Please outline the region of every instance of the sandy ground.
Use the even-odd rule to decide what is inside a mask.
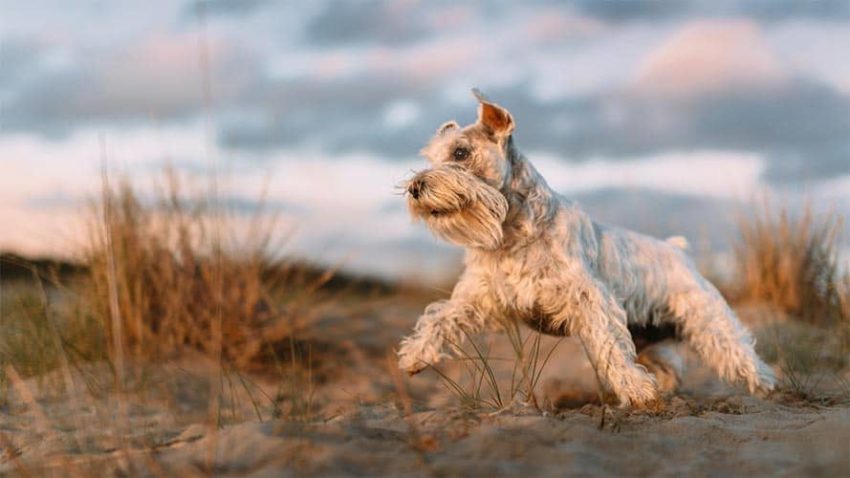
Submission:
[[[124,392],[114,391],[111,369],[102,364],[87,365],[16,383],[8,401],[0,406],[0,473],[65,476],[187,475],[256,476],[761,476],[850,476],[850,405],[845,394],[821,402],[804,401],[784,391],[762,401],[718,383],[691,358],[691,370],[682,391],[652,411],[631,412],[601,405],[595,400],[594,377],[579,345],[570,339],[560,342],[540,378],[535,396],[538,407],[517,401],[502,411],[464,406],[433,370],[410,379],[393,374],[388,353],[416,317],[421,302],[385,303],[363,312],[328,314],[312,324],[310,364],[302,375],[224,372],[205,360],[186,357],[169,364],[134,364],[128,371]],[[494,359],[510,357],[510,347],[503,337],[484,339]],[[442,366],[443,372],[468,387],[461,363]],[[500,384],[507,383],[510,360],[496,360]],[[845,372],[836,381],[820,380],[825,388],[850,378]],[[540,348],[547,351],[558,341],[546,338]]]

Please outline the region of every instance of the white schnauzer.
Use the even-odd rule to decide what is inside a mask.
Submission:
[[[541,333],[579,337],[605,392],[614,394],[622,405],[640,407],[675,389],[683,372],[683,362],[669,338],[684,340],[724,381],[744,384],[751,393],[765,393],[775,386],[774,372],[754,352],[754,340],[712,284],[702,277],[684,251],[686,244],[683,238],[671,238],[665,241],[592,221],[575,203],[555,193],[528,160],[515,147],[511,136],[515,125],[510,113],[473,90],[480,103],[477,123],[461,128],[454,120],[441,126],[428,146],[421,151],[432,167],[418,173],[408,182],[407,197],[410,213],[443,239],[466,247],[465,268],[449,299],[430,304],[416,323],[414,333],[400,342],[399,367],[413,375],[445,357],[444,345],[456,350],[466,335],[486,329],[501,330],[507,320],[521,320]]]

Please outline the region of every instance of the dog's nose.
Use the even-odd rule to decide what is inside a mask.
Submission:
[[[408,192],[414,199],[418,199],[421,193],[425,186],[424,182],[420,180],[415,180],[410,183],[408,188]]]

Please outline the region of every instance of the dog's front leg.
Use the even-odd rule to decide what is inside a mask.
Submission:
[[[636,354],[635,347],[627,327],[627,318],[626,313],[604,284],[594,278],[588,273],[583,273],[579,279],[574,277],[557,289],[557,293],[550,296],[547,306],[553,318],[553,323],[557,326],[564,327],[580,340],[593,367],[603,389],[614,394],[623,406],[641,407],[657,398],[657,386],[651,375],[647,373],[644,367],[636,364]]]
[[[455,350],[464,342],[467,334],[475,333],[483,329],[494,318],[494,312],[489,298],[484,291],[480,290],[479,282],[466,275],[455,287],[451,299],[434,302],[427,306],[415,325],[413,334],[402,339],[398,353],[400,368],[412,375],[448,356],[443,350],[447,346]]]

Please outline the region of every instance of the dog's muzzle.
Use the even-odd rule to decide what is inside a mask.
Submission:
[[[471,173],[460,168],[448,167],[438,167],[418,172],[407,184],[407,199],[409,211],[414,218],[424,220],[431,230],[448,241],[460,245],[490,249],[498,247],[502,239],[502,223],[506,218],[508,207],[507,200],[498,189],[493,188]]]
[[[474,198],[473,188],[477,186],[477,180],[468,173],[451,168],[438,168],[421,171],[414,176],[407,185],[407,191],[409,206],[414,215],[436,217],[457,212],[468,207]]]

